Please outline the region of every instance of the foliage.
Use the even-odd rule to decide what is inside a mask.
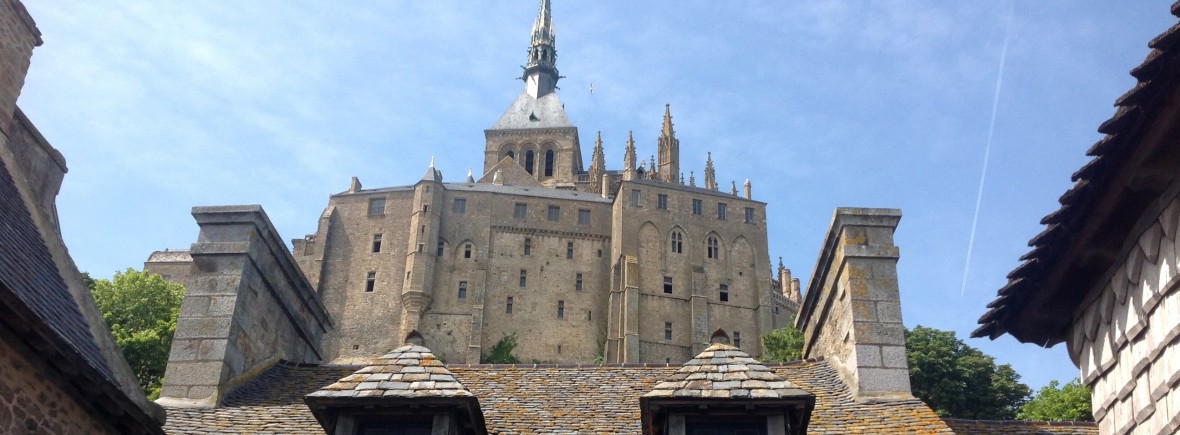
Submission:
[[[181,285],[168,282],[158,275],[129,268],[122,272],[116,272],[111,280],[90,278],[88,274],[84,276],[97,305],[117,344],[145,392],[153,400],[158,396],[169,353],[184,289]]]
[[[778,328],[763,336],[761,340],[764,350],[762,357],[763,361],[770,362],[793,361],[802,359],[803,339],[802,332],[791,326]]]
[[[993,358],[957,339],[953,332],[919,326],[906,331],[907,356],[913,394],[924,401],[941,416],[955,418],[1000,420],[1013,419],[1030,394],[1030,388],[1019,382],[1020,376],[1007,364],[997,366]]]
[[[1017,418],[1021,420],[1044,421],[1092,421],[1091,396],[1091,389],[1083,385],[1076,379],[1060,387],[1058,381],[1054,380],[1040,390],[1026,403],[1019,410]]]
[[[498,342],[491,347],[488,354],[481,355],[481,363],[490,364],[513,364],[522,362],[513,353],[517,344],[516,333],[503,336]]]

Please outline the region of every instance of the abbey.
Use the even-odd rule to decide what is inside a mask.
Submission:
[[[795,319],[800,292],[785,268],[772,276],[767,244],[766,203],[753,199],[749,182],[720,191],[710,157],[699,187],[692,172],[686,180],[669,107],[664,112],[656,159],[637,163],[637,145],[629,132],[621,169],[607,169],[601,136],[595,139],[588,167],[584,163],[578,128],[570,121],[556,91],[559,76],[550,2],[541,0],[523,73],[524,89],[485,134],[483,173],[460,182],[446,182],[433,163],[413,185],[365,189],[355,177],[347,191],[332,195],[314,234],[293,241],[294,260],[320,297],[336,326],[323,336],[323,360],[338,363],[363,362],[397,347],[410,330],[421,331],[428,346],[445,361],[475,363],[501,338],[515,334],[519,341],[515,354],[527,361],[566,362],[684,362],[707,347],[712,330],[732,331],[735,343],[754,356],[761,354],[758,337]],[[189,261],[182,252],[155,253],[145,267],[180,280]]]

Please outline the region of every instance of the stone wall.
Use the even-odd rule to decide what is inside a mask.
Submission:
[[[170,405],[215,406],[228,391],[280,360],[305,363],[322,362],[321,336],[332,327],[332,322],[317,295],[299,270],[260,206],[231,206],[226,207],[195,207],[193,214],[201,228],[198,240],[190,251],[193,263],[185,296],[182,304],[161,394],[161,402]]]
[[[803,358],[823,357],[834,365],[857,399],[911,398],[911,394],[900,305],[896,266],[900,252],[893,242],[893,233],[901,217],[900,210],[890,209],[838,208],[835,213],[797,319],[796,325],[804,334]]]
[[[1080,369],[1082,383],[1092,388],[1092,408],[1101,433],[1175,433],[1180,427],[1180,344],[1180,294],[1177,276],[1180,269],[1180,245],[1180,200],[1176,199],[1176,188],[1171,188],[1170,202],[1148,214],[1140,224],[1115,264],[1085,302],[1080,305],[1067,343],[1070,355]]]
[[[6,333],[0,335],[0,369],[0,433],[11,434],[86,434],[117,433],[113,429],[93,417],[66,391],[53,382],[53,375],[46,369],[48,362],[38,359],[27,349],[18,349],[11,344]]]

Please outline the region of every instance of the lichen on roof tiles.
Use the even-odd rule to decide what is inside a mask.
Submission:
[[[379,358],[373,365],[367,366],[347,376],[308,395],[310,397],[467,397],[473,396],[435,356],[429,349],[418,345],[405,345]]]
[[[796,387],[773,373],[764,365],[736,347],[722,343],[715,343],[686,363],[673,375],[657,385],[653,390],[643,395],[643,397],[698,397],[721,398],[779,398],[804,396],[809,394]]]

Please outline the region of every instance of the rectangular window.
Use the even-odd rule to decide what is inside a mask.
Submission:
[[[725,220],[726,218],[727,204],[723,203],[717,203],[717,220]]]
[[[444,242],[440,241],[437,245],[436,256],[440,257],[444,255],[445,246]]]
[[[572,242],[567,242],[566,253],[566,257],[567,259],[571,259],[573,258],[574,250],[574,243]]]
[[[578,209],[578,224],[583,225],[588,225],[590,222],[590,214],[592,212],[588,209]]]
[[[527,203],[515,203],[514,214],[514,218],[519,219],[525,219],[527,215]]]
[[[664,327],[664,338],[667,342],[668,341],[672,340],[672,323],[670,322],[665,322]]]
[[[593,311],[589,310],[587,312],[587,321],[592,321],[592,312]]]
[[[429,204],[426,204],[422,205],[422,212],[428,212],[429,210]]]
[[[513,303],[514,301],[512,296],[508,296],[506,302],[506,309],[505,313],[508,314],[512,314],[513,310]]]
[[[600,258],[602,257],[602,249],[598,249],[597,252],[597,257]]]
[[[519,281],[519,287],[523,288],[524,287],[526,286],[527,278],[527,272],[524,268],[520,270]]]
[[[370,292],[374,291],[375,285],[375,281],[376,271],[371,271],[366,274],[365,288],[365,292]]]
[[[466,198],[455,198],[453,202],[452,212],[457,214],[461,214],[465,213],[466,205]]]
[[[582,291],[583,289],[583,274],[581,273],[577,273],[576,275],[576,279],[575,290],[578,291]]]
[[[465,244],[464,253],[464,258],[471,258],[472,254],[472,245],[470,244]]]
[[[548,206],[548,213],[547,215],[548,221],[555,222],[559,221],[560,217],[560,206]]]
[[[722,302],[728,302],[729,298],[729,292],[727,284],[720,284],[719,289],[719,300]]]
[[[744,223],[749,224],[754,223],[754,212],[755,214],[754,208],[746,207],[744,210]]]
[[[380,252],[381,248],[382,238],[382,234],[374,234],[371,247],[371,252],[376,253]]]
[[[372,198],[369,200],[368,213],[369,216],[383,216],[385,208],[385,198]]]
[[[671,276],[665,276],[663,280],[663,289],[664,293],[669,294],[673,294],[673,281]]]
[[[665,209],[665,211],[668,207],[667,204],[667,200],[668,198],[666,194],[658,194],[657,201],[657,208],[660,209]]]
[[[466,298],[467,290],[467,282],[465,281],[460,281],[459,284],[457,296],[458,299],[464,299]]]
[[[701,215],[702,213],[703,204],[702,200],[698,199],[692,199],[692,215]]]
[[[631,201],[633,207],[639,207],[641,202],[641,194],[640,190],[634,189],[631,192]]]
[[[565,306],[564,301],[560,300],[558,301],[557,310],[557,318],[560,319],[564,319],[565,310]]]
[[[531,254],[531,247],[532,247],[530,238],[525,238],[523,244],[523,255],[526,256],[530,256]]]
[[[741,335],[739,331],[734,331],[733,336],[733,343],[735,347],[741,347]]]

